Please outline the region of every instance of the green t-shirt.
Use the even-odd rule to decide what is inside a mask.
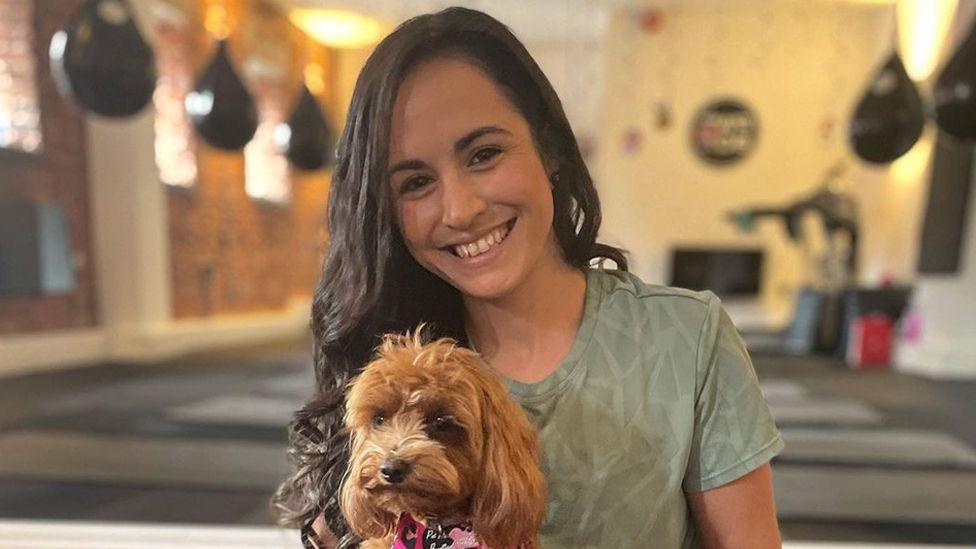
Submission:
[[[530,384],[509,380],[510,388],[539,432],[543,455],[543,467],[548,483],[548,509],[540,540],[544,549],[627,548],[683,549],[699,546],[684,493],[711,489],[741,477],[771,459],[783,448],[782,439],[766,406],[747,351],[732,322],[714,294],[645,284],[635,276],[621,271],[588,270],[584,316],[572,348],[558,369],[541,382]]]

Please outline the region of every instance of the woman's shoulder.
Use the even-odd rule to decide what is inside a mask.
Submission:
[[[709,308],[717,304],[718,300],[717,296],[709,290],[699,291],[676,287],[647,283],[638,276],[630,272],[610,269],[591,269],[588,275],[592,281],[599,283],[605,300],[635,303],[648,307],[668,306],[680,309],[686,309],[690,312],[696,311],[705,314]]]
[[[655,341],[662,343],[670,337],[685,341],[696,341],[717,322],[721,314],[721,305],[717,296],[711,291],[696,291],[675,287],[647,283],[638,276],[629,272],[614,270],[592,270],[589,275],[588,281],[596,293],[592,294],[599,305],[591,309],[601,325],[608,327],[632,327],[626,330],[640,329],[656,333]]]

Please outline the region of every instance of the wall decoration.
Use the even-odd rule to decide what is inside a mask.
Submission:
[[[657,101],[654,107],[654,124],[657,129],[662,131],[670,128],[673,121],[673,112],[670,102],[664,101]]]
[[[909,77],[901,60],[897,53],[892,53],[891,57],[877,72],[868,89],[856,108],[849,127],[849,136],[856,155],[869,162],[879,164],[890,163],[910,150],[921,136],[925,120],[921,98],[916,87]]]
[[[823,118],[818,126],[818,132],[822,143],[826,143],[830,141],[834,134],[834,131],[836,127],[836,122],[833,116],[828,115]]]
[[[226,40],[218,40],[217,49],[210,63],[197,80],[193,90],[186,96],[185,105],[188,114],[198,133],[212,146],[227,150],[238,150],[244,147],[254,135],[257,128],[258,118],[254,100],[231,64]]]
[[[945,67],[937,80],[933,93],[935,102],[936,120],[940,128],[957,138],[964,139],[976,139],[976,22],[967,36]]]
[[[620,151],[629,156],[636,154],[640,149],[643,139],[643,133],[638,128],[630,127],[622,135],[620,139]]]
[[[73,98],[84,109],[107,117],[123,117],[132,115],[143,109],[149,102],[156,84],[156,72],[153,52],[142,36],[134,21],[132,9],[125,0],[87,0],[73,15],[63,29],[55,33],[50,44],[50,60],[53,76],[63,94]]]
[[[717,166],[727,166],[737,163],[747,156],[755,147],[758,141],[759,129],[758,119],[751,109],[742,102],[731,98],[724,98],[709,102],[699,110],[692,123],[691,136],[693,148],[700,158],[710,164]]]
[[[640,26],[643,31],[651,34],[659,32],[663,27],[666,21],[666,13],[663,9],[657,8],[646,8],[636,13],[636,18]]]

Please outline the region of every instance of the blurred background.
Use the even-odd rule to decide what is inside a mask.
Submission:
[[[267,499],[286,469],[286,423],[313,389],[308,323],[310,303],[328,237],[324,222],[334,145],[360,68],[376,43],[405,18],[457,4],[482,10],[504,21],[523,40],[559,93],[605,206],[602,241],[629,249],[633,270],[648,282],[712,290],[719,294],[749,346],[767,400],[788,445],[772,465],[779,518],[787,547],[976,546],[976,211],[971,205],[976,128],[976,0],[367,0],[0,0],[0,547],[298,547],[297,534],[275,528]]]

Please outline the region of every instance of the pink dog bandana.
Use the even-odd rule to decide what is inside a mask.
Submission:
[[[469,525],[464,524],[452,525],[437,525],[429,529],[405,512],[398,521],[394,541],[391,549],[488,549],[482,545],[474,534]]]
[[[470,525],[465,523],[449,525],[434,525],[429,529],[408,514],[404,513],[399,519],[396,527],[394,540],[391,549],[491,549],[477,538]],[[532,544],[520,544],[517,549],[530,549]]]

